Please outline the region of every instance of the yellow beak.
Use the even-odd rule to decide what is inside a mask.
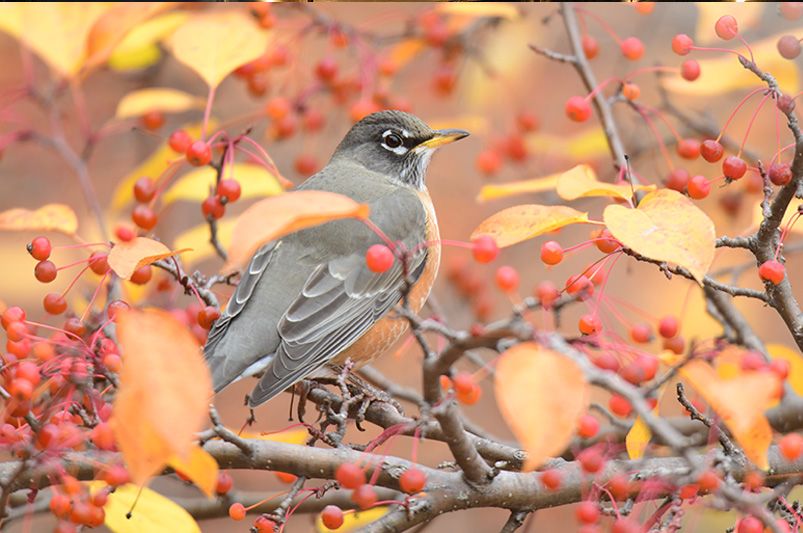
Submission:
[[[466,137],[470,134],[467,131],[458,129],[445,129],[441,130],[436,130],[434,136],[427,140],[419,144],[416,148],[425,148],[434,149],[446,144],[448,144]]]

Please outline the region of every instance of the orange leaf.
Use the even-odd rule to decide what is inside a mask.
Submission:
[[[719,416],[743,450],[748,459],[761,469],[769,468],[767,452],[772,440],[772,429],[764,414],[766,410],[776,403],[783,385],[774,372],[739,371],[737,375],[730,378],[724,378],[710,365],[701,361],[692,361],[681,369],[681,375],[705,400]]]
[[[189,458],[196,434],[203,426],[212,392],[211,378],[197,342],[189,330],[168,312],[154,309],[140,310],[131,309],[121,313],[117,321],[117,333],[123,361],[118,391],[113,407],[112,422],[117,443],[135,483],[142,484],[158,472],[175,456]]]
[[[48,204],[36,210],[30,210],[22,208],[14,208],[0,213],[0,230],[23,231],[56,231],[70,235],[74,235],[77,230],[78,221],[75,213],[69,206],[62,204]]]
[[[231,9],[207,13],[199,13],[192,16],[168,38],[167,43],[175,58],[194,71],[212,88],[217,87],[221,81],[238,67],[257,58],[265,53],[268,43],[268,33],[260,29],[252,18],[244,11]]]
[[[232,241],[229,251],[229,260],[224,270],[235,269],[245,264],[261,245],[296,231],[338,219],[351,218],[367,219],[369,212],[369,207],[342,195],[324,191],[302,190],[288,192],[256,202],[242,213],[237,220],[233,233]]]
[[[574,223],[584,223],[588,221],[588,214],[566,206],[549,206],[530,204],[526,204],[505,209],[484,220],[473,232],[471,238],[474,239],[482,235],[488,235],[494,237],[499,247],[506,247],[521,242]]]
[[[521,194],[529,194],[554,190],[557,184],[560,174],[554,174],[546,176],[532,179],[498,184],[484,185],[480,191],[477,200],[481,202]]]
[[[610,197],[630,200],[633,195],[633,189],[630,184],[612,184],[599,181],[593,169],[589,165],[581,164],[559,175],[556,189],[559,196],[565,200],[572,200],[583,197]],[[638,186],[634,189],[650,191],[657,189],[655,185],[648,186]]]
[[[215,493],[215,489],[218,477],[219,467],[216,460],[211,455],[198,445],[193,445],[187,457],[174,456],[168,460],[168,465],[189,479],[208,497],[212,497]]]
[[[293,429],[275,432],[264,433],[240,432],[239,434],[242,438],[264,440],[300,445],[305,444],[309,436],[308,431],[304,428],[296,428],[298,429]]]
[[[416,56],[426,48],[423,40],[415,38],[410,39],[406,39],[398,43],[391,48],[388,54],[388,59],[398,70],[407,64]]]
[[[123,279],[129,279],[136,269],[167,257],[188,251],[188,248],[171,251],[163,243],[144,237],[138,237],[128,242],[121,242],[116,244],[109,253],[107,261],[112,270]]]
[[[533,343],[522,343],[511,348],[501,355],[496,366],[495,381],[495,395],[503,417],[528,454],[523,470],[532,470],[540,466],[547,459],[561,452],[570,441],[576,430],[578,419],[587,409],[590,399],[589,386],[581,369],[571,359]]]
[[[671,262],[686,268],[700,284],[713,261],[715,248],[715,232],[714,225],[710,218],[687,197],[673,190],[663,189],[648,194],[642,200],[636,210],[619,205],[608,205],[602,217],[610,232],[627,247],[644,256],[654,260]]]

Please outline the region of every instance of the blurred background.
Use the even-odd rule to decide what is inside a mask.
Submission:
[[[287,63],[254,80],[231,75],[220,85],[211,115],[235,134],[249,126],[285,177],[297,183],[323,164],[351,124],[366,63],[393,56],[405,61],[395,74],[378,79],[375,89],[389,106],[408,108],[433,126],[469,128],[473,136],[441,151],[429,166],[428,185],[436,207],[443,238],[466,241],[478,222],[502,208],[521,203],[561,203],[552,191],[483,202],[476,200],[482,186],[533,178],[565,170],[581,162],[593,164],[604,181],[614,179],[612,162],[595,117],[583,124],[569,121],[563,107],[569,96],[587,94],[573,68],[533,53],[529,43],[567,54],[570,50],[556,4],[517,4],[496,21],[467,31],[480,15],[424,4],[317,4],[313,6],[272,4],[271,45],[287,51]],[[658,65],[678,67],[683,59],[672,53],[670,42],[675,33],[688,33],[700,45],[739,48],[739,43],[717,41],[712,24],[723,13],[735,15],[745,38],[770,72],[782,71],[783,90],[794,95],[798,90],[800,60],[783,60],[774,49],[781,34],[803,35],[802,23],[782,18],[775,3],[657,3],[650,9],[632,4],[582,4],[584,32],[599,41],[599,55],[591,62],[598,80],[620,79],[636,69]],[[529,295],[539,281],[549,279],[559,285],[601,256],[593,246],[573,253],[556,268],[546,269],[538,257],[542,241],[555,238],[565,247],[587,240],[592,227],[579,226],[506,249],[492,266],[473,263],[466,249],[446,247],[434,298],[452,326],[467,327],[480,316],[488,320],[506,316],[511,303],[493,284],[493,270],[500,264],[514,265],[522,275],[521,296]],[[623,259],[611,270],[606,290],[610,303],[631,321],[654,322],[665,313],[681,316],[684,338],[712,338],[721,330],[706,314],[700,291],[691,281],[669,280],[654,267]],[[5,145],[0,162],[0,211],[17,207],[34,208],[47,203],[68,203],[80,215],[79,234],[88,241],[97,240],[98,229],[72,170],[51,152],[34,142]],[[88,165],[91,179],[110,226],[129,220],[132,204],[112,205],[121,183],[164,142],[172,130],[201,120],[202,109],[165,115],[166,123],[154,131],[130,124],[99,141]],[[173,87],[206,99],[206,84],[157,44],[158,57],[150,66],[125,65],[97,70],[80,82],[92,128],[112,123],[119,100],[129,92],[146,87]],[[735,57],[716,52],[691,52],[703,67],[703,77],[669,92],[671,100],[679,109],[717,128],[758,81],[723,88],[722,79],[738,79],[742,70]],[[0,232],[0,301],[25,307],[34,320],[50,320],[37,310],[45,293],[65,286],[70,276],[63,276],[47,289],[33,278],[34,262],[24,248],[33,234]],[[276,96],[294,100],[315,84],[315,69],[321,59],[335,60],[339,76],[356,86],[340,101],[327,92],[315,92],[303,102],[323,115],[323,128],[311,134],[299,126],[283,139],[264,109]],[[634,171],[647,182],[660,184],[669,171],[648,124],[632,110],[619,104],[615,113]],[[722,189],[716,183],[710,196],[699,203],[715,222],[718,234],[737,235],[749,229],[759,197],[746,191],[747,179]],[[399,40],[383,38],[428,25],[427,17],[441,19],[446,26],[467,32],[457,51],[434,45],[400,47]],[[160,212],[156,235],[170,245],[187,230],[204,222],[197,202],[175,202]],[[431,531],[491,531],[499,528],[509,513],[497,510],[475,510],[442,516],[427,528]],[[0,136],[25,126],[47,132],[49,119],[35,104],[0,99]],[[408,342],[376,364],[377,368],[403,385],[419,389],[419,351]],[[0,89],[7,97],[24,79],[26,69],[17,39],[0,32]],[[764,341],[795,346],[777,315],[752,301],[735,300]],[[775,115],[770,103],[754,122],[745,146],[765,160],[771,160],[777,148]],[[485,380],[483,398],[466,413],[494,434],[511,438],[495,406],[490,378]],[[241,401],[253,383],[239,383],[220,394],[217,401],[227,426],[239,428],[247,415]],[[256,431],[275,431],[288,425],[289,394],[258,409]],[[573,509],[538,511],[531,521],[530,531],[574,531]],[[280,490],[283,486],[271,472],[235,472],[235,486],[243,490]],[[69,142],[79,150],[84,140],[68,91],[58,100]],[[661,102],[654,73],[640,73],[632,78],[642,91],[639,101],[656,108]],[[727,134],[740,143],[760,98],[752,98],[733,119]],[[643,40],[645,55],[637,62],[625,59],[610,33]],[[671,159],[691,172],[716,179],[720,166],[680,159],[670,143]],[[476,282],[469,300],[447,277],[457,269],[468,269]],[[223,263],[200,248],[191,268],[212,275]],[[426,442],[419,457],[430,466],[448,458],[446,446]],[[501,155],[501,168],[489,177],[478,164],[478,156],[490,148]],[[34,57],[32,67],[36,86],[47,92],[54,82],[45,64]],[[698,531],[725,529],[729,519],[691,514]],[[193,300],[177,294],[139,294],[161,305],[186,306]],[[221,519],[202,522],[203,531],[245,530],[246,524]],[[195,494],[174,479],[160,479],[153,486],[171,495]],[[385,446],[385,452],[409,458],[412,440],[398,437]],[[593,199],[571,204],[599,220],[606,201]],[[248,5],[177,5],[169,11],[248,9]],[[718,254],[713,270],[749,260],[736,251]],[[296,516],[285,529],[288,533],[312,530],[311,516]],[[564,312],[564,330],[573,336],[582,305]],[[99,279],[88,272],[75,296],[87,300]],[[704,77],[708,59],[726,64],[717,80]],[[47,519],[16,525],[12,531],[46,531]],[[341,25],[344,34],[356,30],[372,37],[345,42],[335,29]],[[758,289],[759,281],[754,269],[748,269],[738,282]],[[799,288],[803,278],[794,256],[786,269]],[[674,119],[669,119],[683,137],[703,138]],[[523,132],[516,122],[523,113],[538,125]],[[606,326],[627,331],[615,316],[602,316]],[[367,442],[375,432],[350,432],[353,440]],[[225,217],[233,217],[248,205],[244,202],[231,206]],[[670,131],[657,120],[661,136],[674,144]],[[614,80],[604,91],[612,95],[619,85]],[[547,317],[536,317],[547,328]]]

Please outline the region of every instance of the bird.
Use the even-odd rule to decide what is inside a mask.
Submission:
[[[470,135],[467,131],[456,129],[434,130],[416,116],[396,109],[369,114],[354,124],[336,148],[327,165],[295,189],[335,192],[370,206],[370,221],[379,231],[356,219],[336,220],[295,232],[261,246],[253,255],[224,311],[211,328],[204,350],[216,393],[242,378],[253,376],[259,379],[246,401],[252,409],[306,378],[325,375],[327,368],[350,361],[356,370],[389,349],[407,331],[407,320],[390,311],[406,296],[411,310],[418,313],[430,294],[440,263],[440,237],[434,207],[425,183],[425,175],[433,153],[442,146]],[[407,252],[404,261],[397,258],[389,270],[378,274],[367,267],[365,255],[370,246],[385,243],[387,238]]]

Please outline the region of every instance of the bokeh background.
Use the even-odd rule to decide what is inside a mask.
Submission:
[[[532,43],[566,53],[569,49],[556,4],[516,4],[516,15],[473,35],[468,43],[474,51],[455,60],[457,80],[452,93],[443,96],[434,86],[444,62],[442,50],[426,47],[383,85],[395,101],[405,104],[430,124],[469,128],[473,136],[443,150],[434,158],[427,178],[444,238],[465,241],[482,218],[516,203],[558,203],[552,192],[478,203],[477,196],[483,185],[537,177],[567,169],[579,162],[592,163],[603,179],[612,179],[612,165],[595,118],[582,125],[568,121],[563,110],[566,98],[586,93],[572,67],[537,56],[527,45]],[[305,154],[322,165],[351,124],[349,105],[338,104],[325,94],[314,96],[308,103],[325,114],[325,127],[315,135],[299,132],[286,140],[273,139],[263,108],[272,96],[293,97],[310,84],[318,59],[335,57],[342,76],[356,76],[362,58],[356,47],[334,48],[330,34],[304,29],[318,14],[377,35],[397,33],[435,8],[432,4],[317,4],[313,6],[273,5],[275,43],[288,47],[289,65],[269,72],[265,95],[253,96],[244,81],[231,76],[220,86],[212,115],[219,121],[246,116],[232,132],[249,125],[285,176],[298,183],[304,179],[294,168],[295,159]],[[627,4],[592,3],[582,7],[601,18],[621,37],[636,36],[644,42],[647,52],[639,62],[626,61],[608,33],[590,16],[585,17],[586,32],[600,41],[600,55],[591,63],[599,80],[623,76],[633,69],[657,64],[678,66],[682,59],[670,52],[671,37],[685,32],[701,43],[716,41],[712,24],[720,14],[729,13],[738,18],[743,36],[755,47],[781,33],[803,34],[802,24],[779,17],[775,3],[718,4],[658,3],[648,15]],[[654,267],[622,259],[611,272],[606,290],[612,304],[633,321],[673,313],[682,317],[685,338],[711,338],[721,331],[705,312],[700,292],[689,280],[668,280]],[[59,202],[71,204],[80,216],[80,234],[92,240],[98,231],[73,173],[58,157],[34,143],[17,143],[5,148],[0,161],[0,210]],[[102,68],[81,82],[93,127],[109,122],[122,95],[144,87],[174,87],[205,98],[207,88],[196,74],[166,54],[148,68],[120,71]],[[167,123],[155,133],[132,127],[101,140],[90,162],[90,175],[101,204],[108,207],[122,179],[154,151],[173,129],[202,118],[199,111],[167,116]],[[600,256],[594,247],[573,254],[556,268],[546,269],[537,256],[543,238],[506,249],[493,266],[467,264],[481,282],[491,318],[506,316],[511,304],[493,285],[493,269],[501,263],[516,266],[522,275],[521,294],[527,296],[538,281],[549,278],[559,284]],[[28,309],[34,319],[49,320],[39,310],[46,288],[33,279],[33,261],[23,247],[33,234],[0,233],[0,301]],[[650,183],[660,183],[669,171],[646,124],[635,112],[618,105],[616,115],[634,169]],[[715,222],[719,234],[736,235],[749,229],[757,196],[743,193],[743,182],[717,189],[701,204]],[[536,115],[540,127],[524,137],[528,154],[523,162],[507,160],[498,175],[485,178],[474,162],[484,148],[508,142],[520,112]],[[672,95],[672,101],[687,113],[721,124],[748,89],[712,92],[702,89]],[[500,527],[508,513],[497,510],[475,510],[443,516],[427,527],[431,531],[493,531]],[[472,304],[442,274],[433,295],[452,325],[466,327],[475,320]],[[408,342],[375,365],[404,386],[419,388],[418,353]],[[176,203],[161,212],[157,235],[169,244],[183,231],[203,222],[198,204]],[[737,299],[738,306],[766,341],[794,345],[776,314],[755,303]],[[0,134],[15,130],[22,124],[46,131],[48,120],[37,107],[21,101],[10,104],[0,99]],[[24,76],[19,44],[14,38],[0,32],[0,95],[19,85]],[[756,120],[746,145],[768,161],[776,147],[774,115],[769,104]],[[466,410],[469,417],[506,439],[511,437],[495,407],[490,379],[485,379],[483,400]],[[252,384],[242,382],[219,395],[217,402],[228,425],[238,428],[247,416],[241,400]],[[530,522],[529,531],[574,531],[572,509],[539,511]],[[257,430],[272,431],[287,426],[288,394],[257,410]],[[276,491],[283,487],[269,472],[236,472],[237,489]],[[709,515],[690,514],[691,531],[724,530],[730,519]],[[82,136],[68,95],[61,101],[68,138],[78,148]],[[753,98],[734,119],[728,134],[740,141],[759,99]],[[651,73],[636,76],[643,103],[658,105],[656,79]],[[421,448],[421,459],[432,466],[449,457],[445,446],[428,443]],[[577,227],[551,237],[566,246],[588,239],[590,228]],[[788,93],[797,94],[799,60],[783,61]],[[443,273],[470,258],[465,249],[445,248]],[[202,522],[203,531],[245,530],[246,524],[222,519]],[[192,495],[194,490],[168,478],[154,484],[169,495]],[[386,446],[386,452],[409,457],[412,441],[399,437]],[[718,168],[701,160],[684,164],[690,172],[715,177]],[[719,254],[713,268],[742,263],[749,258],[736,252]],[[313,530],[310,516],[296,516],[285,529],[288,533]],[[45,65],[34,59],[35,81],[44,88],[53,84]],[[575,206],[599,218],[605,201],[577,201]],[[39,519],[13,527],[12,531],[45,531],[50,521]],[[131,206],[107,210],[109,223],[128,220]],[[209,274],[220,268],[221,261],[211,258],[192,266]],[[572,335],[580,307],[565,312],[565,330]],[[248,9],[242,5],[176,6],[176,9]],[[799,283],[803,281],[798,258],[792,258],[787,272]],[[760,287],[754,269],[748,269],[739,281],[747,286]],[[89,274],[79,288],[86,298],[98,279]],[[695,60],[725,57],[718,53],[693,52]],[[367,442],[374,433],[351,433],[355,440]],[[732,56],[732,76],[740,75],[741,68]],[[235,216],[246,204],[232,206],[227,216]],[[186,305],[191,301],[181,295],[174,305]],[[605,323],[616,329],[618,320],[610,316]],[[69,281],[66,275],[55,282],[58,288]],[[379,51],[392,49],[389,44],[376,46]]]

